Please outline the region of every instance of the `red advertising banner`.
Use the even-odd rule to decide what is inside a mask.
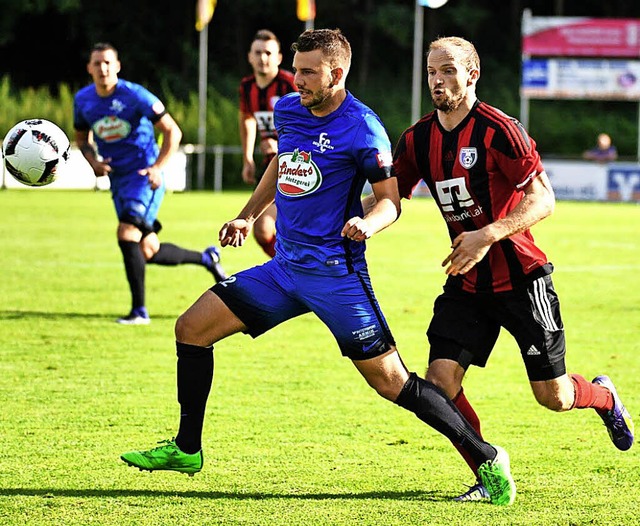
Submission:
[[[522,36],[522,53],[531,56],[613,57],[640,57],[640,19],[604,19],[577,17],[524,17],[523,19]]]

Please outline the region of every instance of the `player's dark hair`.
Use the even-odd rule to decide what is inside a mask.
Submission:
[[[318,49],[322,50],[324,56],[328,58],[331,67],[342,67],[345,71],[345,75],[348,71],[350,66],[352,53],[350,43],[343,34],[340,29],[322,29],[312,30],[310,29],[303,32],[291,46],[292,52],[306,52],[313,51]]]
[[[279,50],[281,46],[280,41],[275,34],[271,30],[265,29],[259,29],[255,34],[252,40],[252,42],[259,40],[260,41],[275,41],[278,45]]]
[[[90,55],[94,52],[101,52],[109,50],[112,50],[115,54],[117,59],[118,55],[118,52],[116,48],[111,43],[105,42],[98,42],[93,45],[89,54]]]

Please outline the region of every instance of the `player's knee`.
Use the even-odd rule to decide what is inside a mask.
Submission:
[[[400,392],[396,387],[389,384],[382,385],[372,386],[374,388],[378,395],[387,400],[392,401],[396,400]]]
[[[571,409],[573,402],[573,397],[563,393],[551,393],[546,392],[542,393],[535,393],[536,400],[539,404],[548,409],[557,412],[562,412]]]
[[[457,395],[461,388],[461,384],[452,377],[432,372],[429,368],[425,376],[426,380],[435,385],[444,391],[451,400]]]
[[[189,317],[185,312],[177,318],[174,329],[176,341],[186,342],[191,341],[191,337],[194,333],[195,328]]]
[[[157,250],[155,250],[151,247],[141,244],[141,250],[145,261],[150,261],[157,252]]]
[[[383,398],[391,401],[395,401],[400,393],[404,384],[402,380],[397,380],[393,377],[386,375],[381,375],[374,378],[366,378],[369,385],[371,387]]]

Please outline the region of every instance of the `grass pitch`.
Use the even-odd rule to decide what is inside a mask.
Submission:
[[[536,406],[516,346],[508,335],[503,335],[486,369],[471,369],[465,389],[481,418],[485,437],[509,450],[518,490],[517,502],[508,508],[450,502],[472,482],[470,472],[446,439],[403,410],[377,397],[341,355],[328,330],[310,314],[289,322],[255,341],[241,334],[217,344],[215,380],[205,424],[205,468],[192,479],[176,473],[141,473],[119,461],[120,452],[150,446],[176,432],[174,319],[211,285],[210,275],[200,267],[147,267],[148,303],[153,322],[149,327],[119,327],[113,320],[128,311],[129,297],[115,234],[116,221],[108,193],[40,190],[0,191],[0,264],[3,270],[0,297],[0,392],[2,396],[2,447],[0,451],[0,524],[7,525],[535,525],[631,525],[640,518],[640,450],[637,444],[628,452],[616,451],[594,411],[582,410],[560,415]],[[639,206],[622,204],[558,203],[555,215],[533,229],[535,237],[557,267],[553,278],[561,300],[567,336],[569,370],[588,377],[609,373],[636,421],[640,421],[640,367]],[[445,279],[440,264],[450,247],[443,223],[430,199],[405,202],[401,220],[367,243],[373,284],[408,368],[423,373],[426,363],[426,329],[433,301]],[[188,193],[168,195],[162,209],[163,240],[200,249],[212,243],[222,222],[236,215],[248,193]],[[223,262],[230,273],[267,260],[253,240],[242,249],[224,249]]]

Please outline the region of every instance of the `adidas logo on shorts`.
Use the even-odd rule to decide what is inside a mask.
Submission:
[[[541,354],[541,352],[533,345],[526,351],[527,356],[536,356]]]

